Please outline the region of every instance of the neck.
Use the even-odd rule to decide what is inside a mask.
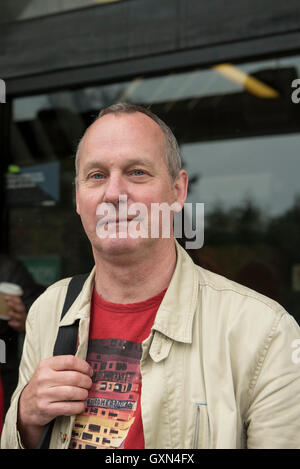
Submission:
[[[96,279],[95,284],[97,292],[103,299],[111,302],[123,304],[132,303],[143,301],[156,295],[168,287],[176,265],[176,249],[174,240],[164,239],[155,246],[151,248],[148,253],[145,249],[140,256],[135,252],[128,254],[125,261],[120,262],[119,255],[115,259],[102,256],[94,252],[96,267]]]

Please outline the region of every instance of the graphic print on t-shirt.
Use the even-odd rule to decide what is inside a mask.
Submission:
[[[122,448],[131,426],[134,421],[141,387],[140,361],[142,353],[142,347],[139,343],[118,339],[94,339],[89,341],[87,360],[94,370],[93,383],[87,400],[85,412],[77,416],[73,428],[69,449],[89,449]]]

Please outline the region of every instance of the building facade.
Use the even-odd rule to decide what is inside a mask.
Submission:
[[[46,285],[66,276],[87,271],[92,267],[92,255],[74,206],[74,156],[79,139],[102,107],[121,100],[149,106],[171,127],[179,141],[184,166],[190,177],[189,203],[205,203],[205,234],[203,248],[190,251],[195,262],[274,298],[300,321],[300,189],[299,185],[300,159],[299,155],[300,141],[300,51],[299,2],[274,0],[233,0],[226,2],[219,0],[129,0],[111,2],[81,1],[44,2],[44,10],[39,10],[35,1],[14,2],[14,10],[4,1],[0,36],[2,40],[0,75],[6,86],[6,100],[0,104],[1,176],[1,242],[2,250],[22,259],[35,276]]]

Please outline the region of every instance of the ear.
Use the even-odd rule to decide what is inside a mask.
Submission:
[[[76,179],[75,181],[75,190],[76,206],[76,211],[79,216],[80,214],[80,208],[78,192],[78,183]]]
[[[175,195],[175,201],[183,208],[185,202],[187,197],[188,179],[188,175],[186,171],[181,169],[174,183]]]

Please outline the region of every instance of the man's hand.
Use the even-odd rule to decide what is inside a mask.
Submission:
[[[24,332],[25,330],[25,324],[27,316],[25,305],[19,297],[7,295],[5,298],[10,310],[9,314],[11,319],[8,321],[8,325],[19,332]]]
[[[43,427],[57,416],[65,415],[67,416],[80,414],[84,411],[89,390],[92,384],[91,378],[93,371],[89,364],[80,358],[69,355],[52,357],[41,361],[33,376],[23,391],[19,399],[18,420],[18,427],[23,442],[27,448],[33,448],[37,446],[41,437],[43,431]]]

